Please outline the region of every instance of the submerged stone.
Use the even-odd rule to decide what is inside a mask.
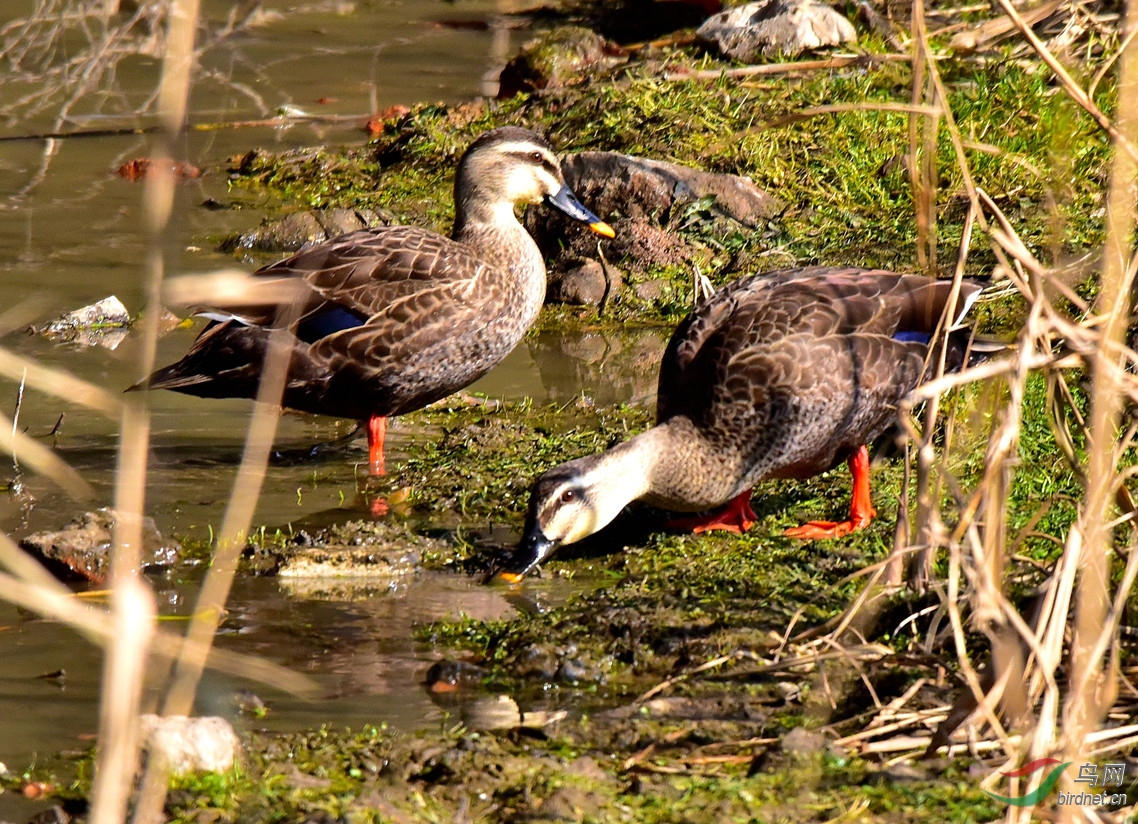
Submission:
[[[114,528],[119,516],[114,509],[104,508],[96,511],[83,513],[61,530],[37,532],[22,539],[19,545],[38,557],[52,573],[63,580],[85,580],[101,584],[110,570]],[[142,541],[141,558],[143,571],[152,571],[178,563],[181,559],[181,545],[175,540],[162,536],[152,518],[144,517],[142,521]]]
[[[111,295],[95,303],[67,313],[40,327],[33,327],[33,331],[51,340],[77,343],[87,346],[97,345],[114,350],[126,336],[131,319],[126,308],[116,296]]]
[[[349,578],[379,578],[393,583],[415,573],[420,565],[419,553],[415,549],[344,546],[329,546],[295,551],[283,560],[277,574],[282,577]]]
[[[262,573],[276,574],[289,593],[295,597],[351,601],[375,597],[401,588],[423,571],[422,554],[442,555],[450,551],[446,542],[418,534],[402,522],[381,520],[373,522],[353,521],[311,534],[301,531],[291,545],[283,547],[264,546],[253,551],[265,557],[258,559],[257,568]]]
[[[709,19],[695,32],[698,40],[716,49],[723,55],[744,62],[756,62],[781,55],[791,56],[807,51],[856,40],[856,31],[849,21],[831,7],[813,0],[761,0],[718,13]]]

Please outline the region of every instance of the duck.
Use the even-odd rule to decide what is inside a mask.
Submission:
[[[840,521],[811,521],[786,532],[799,539],[834,539],[866,527],[876,514],[871,501],[869,446],[895,424],[899,402],[934,372],[940,350],[950,370],[964,365],[972,332],[963,322],[982,290],[982,285],[858,267],[817,266],[785,269],[736,279],[716,292],[681,321],[665,350],[659,372],[655,426],[603,452],[570,460],[543,473],[532,486],[522,540],[494,577],[516,583],[561,546],[577,542],[607,526],[631,501],[641,501],[674,513],[701,513],[669,522],[669,528],[746,532],[758,518],[749,504],[753,486],[764,479],[807,479],[847,462],[853,478],[849,517]],[[937,334],[943,317],[948,317],[948,337]]]
[[[505,358],[537,317],[546,293],[546,268],[538,246],[516,217],[515,206],[542,203],[584,224],[602,237],[614,237],[613,229],[581,204],[566,184],[554,148],[543,136],[522,127],[506,126],[484,132],[468,146],[457,166],[454,183],[455,218],[450,238],[412,225],[363,229],[321,242],[250,274],[248,294],[196,310],[211,321],[181,360],[159,369],[127,390],[164,389],[207,398],[256,397],[270,334],[279,325],[287,328],[290,359],[281,406],[299,411],[360,420],[367,430],[370,474],[383,475],[386,418],[420,409],[473,383]]]

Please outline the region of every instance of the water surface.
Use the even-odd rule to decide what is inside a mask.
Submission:
[[[186,131],[179,143],[179,154],[208,173],[180,184],[165,256],[166,273],[199,272],[236,264],[215,248],[216,238],[257,225],[266,213],[253,201],[219,212],[202,207],[207,200],[232,201],[223,172],[227,158],[258,146],[279,150],[332,143],[363,145],[366,115],[392,105],[427,101],[460,102],[477,96],[524,33],[502,25],[497,13],[515,4],[485,1],[388,0],[368,3],[267,4],[259,22],[218,42],[204,53],[191,102],[190,122],[219,124],[265,120],[286,105],[344,121]],[[219,644],[239,651],[260,654],[314,676],[328,691],[325,700],[310,704],[259,689],[273,709],[260,725],[276,729],[391,723],[409,730],[439,717],[419,683],[437,652],[411,638],[414,625],[450,616],[501,618],[513,610],[500,593],[451,576],[424,576],[378,597],[355,601],[311,598],[274,579],[238,580]],[[147,135],[124,134],[56,140],[0,140],[0,272],[7,307],[31,307],[40,321],[114,294],[133,312],[142,307],[146,238],[141,226],[143,187],[113,174],[118,165],[151,152]],[[66,629],[0,604],[0,761],[15,771],[67,749],[87,746],[96,726],[100,653]],[[168,392],[147,395],[153,417],[146,509],[165,533],[205,538],[217,527],[230,497],[252,404],[243,400],[207,401]],[[547,335],[531,339],[473,389],[493,396],[562,402],[584,392],[602,403],[651,398],[651,381],[617,375],[610,356],[623,350],[653,359],[664,344],[657,332],[627,338],[588,334],[569,341]],[[97,498],[86,507],[112,503],[119,422],[62,399],[28,390],[18,420],[27,433],[43,437],[93,485]],[[142,55],[120,61],[111,87],[81,99],[65,121],[49,110],[0,119],[0,137],[145,127],[154,121],[130,111],[152,91],[159,63]],[[357,467],[347,458],[273,463],[254,522],[282,526],[331,509],[352,518]],[[130,335],[115,349],[54,344],[16,329],[0,342],[11,351],[118,392],[136,379],[139,343]],[[6,478],[22,480],[28,495],[0,497],[0,527],[14,537],[66,523],[82,508],[46,482],[8,467]],[[343,434],[350,424],[316,416],[286,414],[276,443],[283,449],[298,448]],[[233,715],[228,696],[241,684],[212,673],[203,684],[199,709]],[[193,601],[194,581],[155,581],[163,611],[182,614]],[[171,362],[184,353],[197,330],[177,330],[160,341],[159,363]],[[222,27],[232,4],[207,0],[202,9],[212,32]],[[27,88],[0,82],[0,112],[9,112]],[[33,3],[7,3],[0,12],[0,24],[31,12]],[[15,407],[16,382],[0,380],[0,411]],[[409,432],[396,423],[392,461]],[[13,800],[0,797],[0,816]]]

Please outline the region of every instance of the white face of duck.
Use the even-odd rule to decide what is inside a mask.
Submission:
[[[607,237],[614,237],[613,230],[598,217],[582,205],[564,182],[558,159],[546,146],[525,140],[511,140],[495,143],[470,158],[472,176],[488,191],[493,191],[495,196],[494,210],[512,211],[516,204],[544,203],[589,226],[593,231]]]
[[[558,160],[549,150],[534,143],[520,142],[507,142],[495,147],[497,153],[502,159],[502,197],[512,203],[539,203],[557,194],[565,184],[562,179]]]
[[[635,454],[624,449],[617,449],[568,462],[546,472],[533,486],[523,537],[516,552],[499,574],[505,580],[515,582],[551,555],[559,546],[577,542],[601,530],[615,519],[628,503],[642,496],[648,489],[648,470]]]

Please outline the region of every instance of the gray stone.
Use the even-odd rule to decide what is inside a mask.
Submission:
[[[583,152],[568,156],[563,163],[566,180],[580,198],[603,217],[614,214],[627,218],[654,218],[661,223],[668,223],[686,205],[709,196],[714,198],[714,208],[731,218],[752,228],[762,221],[776,217],[786,206],[777,198],[759,189],[747,178],[737,175],[710,172],[669,162],[609,152]]]
[[[712,15],[696,32],[697,40],[715,48],[724,55],[745,62],[755,62],[781,54],[791,56],[806,51],[856,40],[856,31],[848,20],[829,6],[809,0],[761,0]]]
[[[33,331],[51,340],[74,343],[84,346],[101,346],[113,350],[126,337],[130,322],[129,313],[119,299],[112,295],[92,304],[67,313],[40,327],[33,327]]]
[[[546,300],[554,302],[574,305],[597,306],[604,300],[610,300],[618,294],[623,282],[622,273],[610,264],[604,268],[598,260],[586,259],[566,271],[550,283]]]
[[[56,531],[42,531],[28,536],[20,541],[20,546],[36,555],[61,579],[82,579],[101,584],[109,572],[114,528],[119,515],[112,509],[104,508],[93,512],[83,513],[63,529]],[[144,517],[142,524],[142,542],[141,559],[144,569],[172,565],[181,559],[181,547],[177,541],[162,537],[152,518]]]
[[[225,772],[233,768],[240,753],[240,742],[231,724],[221,717],[160,716],[147,714],[139,717],[140,731],[144,746],[152,758],[161,758],[175,774],[194,772]]]
[[[663,279],[654,279],[640,283],[633,287],[633,291],[639,299],[646,301],[654,301],[662,298],[666,291],[670,286],[670,281]]]
[[[802,756],[814,755],[823,751],[827,743],[827,738],[823,733],[801,727],[793,729],[782,738],[781,749],[788,754]]]

